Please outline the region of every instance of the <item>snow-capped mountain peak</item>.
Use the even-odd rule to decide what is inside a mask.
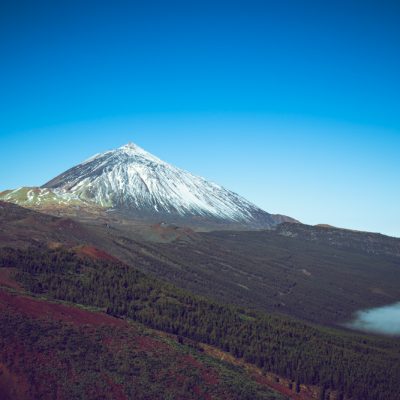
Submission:
[[[103,207],[110,208],[140,218],[165,219],[177,222],[183,219],[209,220],[261,227],[270,227],[289,218],[269,214],[238,195],[220,186],[165,162],[133,143],[129,143],[121,147],[96,155],[60,175],[42,186],[51,189],[58,193],[72,195],[86,202],[92,202]]]
[[[165,164],[162,160],[156,157],[142,148],[132,142],[127,143],[129,144],[124,145],[117,149],[117,151],[120,151],[130,156],[137,157],[142,157],[153,162],[161,164]]]
[[[116,149],[112,150],[102,153],[96,154],[83,162],[82,164],[85,164],[91,162],[96,159],[100,158],[104,158],[104,156],[110,156],[119,154],[122,158],[123,156],[146,160],[156,163],[161,164],[166,164],[162,160],[158,158],[132,142],[128,143]]]

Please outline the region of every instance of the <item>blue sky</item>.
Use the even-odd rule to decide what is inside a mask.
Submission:
[[[268,211],[288,214],[306,223],[324,223],[400,236],[399,150],[400,146],[400,3],[396,1],[190,1],[76,1],[60,2],[4,0],[0,4],[0,190],[25,185],[38,185],[91,155],[133,141],[169,162],[215,181],[243,195]]]

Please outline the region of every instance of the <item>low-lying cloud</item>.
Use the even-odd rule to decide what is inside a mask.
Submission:
[[[394,304],[382,307],[365,310],[357,312],[353,321],[350,322],[344,325],[349,328],[373,333],[389,335],[400,335],[400,302]]]

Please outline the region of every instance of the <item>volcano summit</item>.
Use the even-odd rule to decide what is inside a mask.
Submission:
[[[58,199],[75,204],[80,201],[86,204],[92,204],[128,217],[156,222],[163,221],[179,224],[186,224],[199,227],[255,229],[271,228],[282,222],[296,222],[290,217],[270,214],[233,192],[163,161],[133,143],[130,143],[119,148],[96,155],[56,177],[45,184],[34,192],[25,191],[28,200],[32,204],[44,197],[40,195],[45,191],[47,198],[49,190]],[[8,192],[6,200],[12,201],[14,192]]]

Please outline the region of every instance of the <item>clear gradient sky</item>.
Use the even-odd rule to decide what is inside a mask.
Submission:
[[[400,1],[367,1],[288,1],[206,1],[81,1],[1,0],[0,6],[0,189],[39,185],[91,155],[132,141],[169,162],[219,183],[239,193],[269,212],[287,214],[309,224],[321,223],[400,236]]]

